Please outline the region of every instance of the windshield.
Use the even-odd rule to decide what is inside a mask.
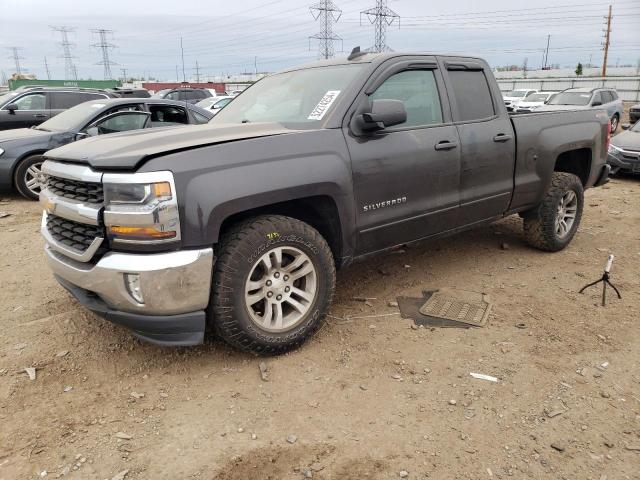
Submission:
[[[299,70],[272,75],[261,80],[239,95],[213,118],[209,123],[220,123],[275,122],[285,124],[307,125],[322,120],[340,94],[347,88],[361,69],[362,64],[352,64]]]
[[[508,97],[520,98],[524,97],[527,92],[528,91],[519,91],[515,90],[517,91],[512,91],[507,93],[505,96]]]
[[[525,97],[524,101],[529,102],[543,102],[547,99],[548,95],[548,94],[533,93]]]
[[[7,101],[17,96],[18,94],[18,92],[10,92],[0,96],[0,106],[4,105],[6,103],[10,103]]]
[[[167,93],[171,91],[171,89],[164,89],[157,91],[154,95],[153,93],[153,97],[159,97],[163,98]]]
[[[549,102],[550,105],[564,105],[581,106],[585,106],[589,104],[592,94],[588,92],[562,92],[552,98]]]
[[[36,129],[50,131],[72,131],[80,128],[106,105],[95,101],[90,101],[78,105],[60,113],[39,125]]]

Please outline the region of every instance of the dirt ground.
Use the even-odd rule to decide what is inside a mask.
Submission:
[[[299,350],[277,358],[260,359],[234,351],[213,338],[197,348],[166,349],[139,343],[128,332],[86,312],[56,283],[45,264],[39,231],[40,207],[11,195],[0,202],[0,211],[12,214],[0,221],[0,480],[48,478],[110,479],[394,479],[640,479],[640,178],[620,177],[601,188],[588,190],[582,226],[570,247],[554,255],[529,249],[522,240],[520,219],[514,216],[483,228],[368,260],[339,272],[336,300],[324,329]],[[416,329],[387,304],[401,295],[418,296],[422,290],[453,287],[489,293],[495,306],[486,327],[474,329]],[[624,296],[600,307],[600,289],[577,293],[582,286],[600,276],[609,251],[617,256],[611,277]],[[473,378],[470,371],[499,377],[498,384]],[[353,296],[374,297],[370,306],[353,300]],[[259,364],[264,361],[268,369],[267,381],[261,379]],[[23,368],[36,367],[36,379],[32,381]]]

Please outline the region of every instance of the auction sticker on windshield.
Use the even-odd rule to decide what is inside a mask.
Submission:
[[[341,91],[337,90],[333,90],[331,91],[327,91],[326,93],[319,102],[314,108],[311,113],[307,118],[309,120],[321,120],[324,116],[335,100]]]

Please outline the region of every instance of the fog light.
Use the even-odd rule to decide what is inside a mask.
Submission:
[[[139,274],[134,274],[126,273],[124,275],[125,285],[129,294],[130,294],[133,299],[140,304],[144,304],[144,300],[141,289],[140,282],[140,278]]]

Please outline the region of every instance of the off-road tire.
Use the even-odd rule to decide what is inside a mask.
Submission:
[[[554,252],[564,249],[571,241],[579,226],[584,204],[584,191],[581,181],[576,175],[562,172],[553,172],[551,184],[542,201],[537,207],[523,214],[524,224],[524,238],[530,246],[545,251]],[[562,198],[569,190],[573,190],[577,198],[577,210],[573,224],[566,237],[560,238],[556,232],[556,220],[558,206]]]
[[[14,172],[14,185],[16,190],[24,197],[31,200],[38,200],[39,197],[32,192],[27,186],[25,182],[25,175],[28,169],[35,164],[42,163],[44,160],[41,155],[32,155],[21,160]]]
[[[331,303],[335,287],[335,266],[332,253],[327,243],[319,232],[306,223],[290,217],[275,215],[264,215],[248,219],[229,229],[223,236],[216,250],[217,258],[213,275],[212,296],[208,310],[208,322],[214,332],[233,347],[259,355],[276,355],[298,347],[318,330],[324,321],[325,314]],[[302,251],[308,256],[316,270],[317,293],[311,307],[301,322],[285,332],[271,332],[263,330],[251,319],[245,300],[245,283],[256,261],[270,249],[283,246],[292,246]]]

